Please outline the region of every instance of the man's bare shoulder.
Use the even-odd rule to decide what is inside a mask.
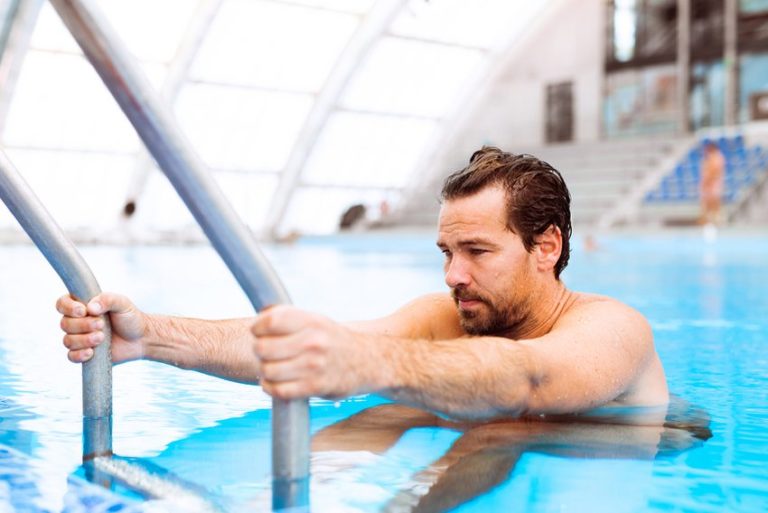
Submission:
[[[390,315],[377,320],[353,323],[348,324],[349,327],[358,331],[373,332],[385,335],[419,339],[428,339],[432,340],[454,338],[464,335],[453,300],[449,293],[429,293],[412,300]]]
[[[553,328],[553,331],[560,328],[586,324],[598,324],[627,334],[631,334],[634,340],[652,341],[652,336],[650,326],[645,316],[634,308],[612,297],[596,294],[580,292],[572,292],[571,302],[564,310],[560,318]],[[627,333],[626,330],[632,330]]]

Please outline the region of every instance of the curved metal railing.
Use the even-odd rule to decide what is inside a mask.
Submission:
[[[274,304],[289,302],[288,294],[257,245],[253,236],[228,203],[210,174],[159,101],[150,85],[136,67],[127,53],[92,7],[83,0],[51,0],[52,4],[136,130],[140,137],[231,271],[257,311]],[[272,408],[273,422],[273,509],[306,508],[309,502],[309,417],[307,400],[282,401],[274,399]],[[76,297],[86,300],[99,291],[90,272],[71,274],[70,265],[83,271],[84,262],[50,225],[52,220],[22,212],[19,219],[41,249],[66,282],[70,277],[78,281],[78,290],[71,290]],[[88,419],[111,418],[111,369],[108,345],[102,345],[93,360],[84,367],[84,414]],[[100,435],[95,429],[89,436],[89,448],[95,456],[111,449],[111,419],[109,428]],[[27,192],[8,199],[9,206],[25,201],[35,201],[27,187]],[[90,276],[85,287],[80,291],[79,279],[86,274]],[[45,210],[38,203],[29,210],[38,213]],[[106,388],[110,390],[109,400],[99,396]],[[109,380],[109,386],[102,385],[99,380]],[[14,183],[23,190],[25,184]],[[9,178],[8,184],[17,179]]]
[[[23,179],[4,152],[0,150],[0,197],[63,281],[71,295],[86,303],[101,291],[97,281],[82,257]],[[84,462],[96,457],[112,455],[112,395],[111,328],[109,319],[105,317],[105,341],[95,348],[94,356],[82,366],[84,432],[83,437],[83,456]]]

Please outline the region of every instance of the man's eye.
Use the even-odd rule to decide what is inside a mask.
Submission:
[[[468,251],[473,255],[478,255],[483,254],[487,252],[487,250],[478,248],[472,248]]]

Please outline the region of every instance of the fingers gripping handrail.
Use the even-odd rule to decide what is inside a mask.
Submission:
[[[143,75],[135,69],[134,62],[86,0],[51,0],[52,4],[130,121],[145,144],[236,278],[257,311],[274,304],[289,302],[288,294],[258,247],[251,233],[236,214],[197,155],[193,153],[171,116],[167,114]],[[309,450],[309,427],[308,402],[304,400],[291,401],[273,400],[273,509],[308,506]]]
[[[0,197],[64,282],[70,293],[85,303],[100,292],[98,283],[82,257],[37,198],[3,151],[0,151]],[[83,460],[88,461],[96,457],[112,455],[112,367],[110,353],[111,332],[109,321],[105,319],[105,341],[95,348],[94,355],[82,368],[84,430],[83,437]]]

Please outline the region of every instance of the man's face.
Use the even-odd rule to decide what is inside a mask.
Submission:
[[[446,282],[456,303],[462,326],[467,333],[475,335],[499,335],[514,337],[521,324],[530,315],[536,267],[533,255],[526,250],[520,237],[506,228],[506,196],[503,189],[494,186],[485,188],[473,195],[444,202],[440,211],[438,245],[446,257],[444,270]]]

